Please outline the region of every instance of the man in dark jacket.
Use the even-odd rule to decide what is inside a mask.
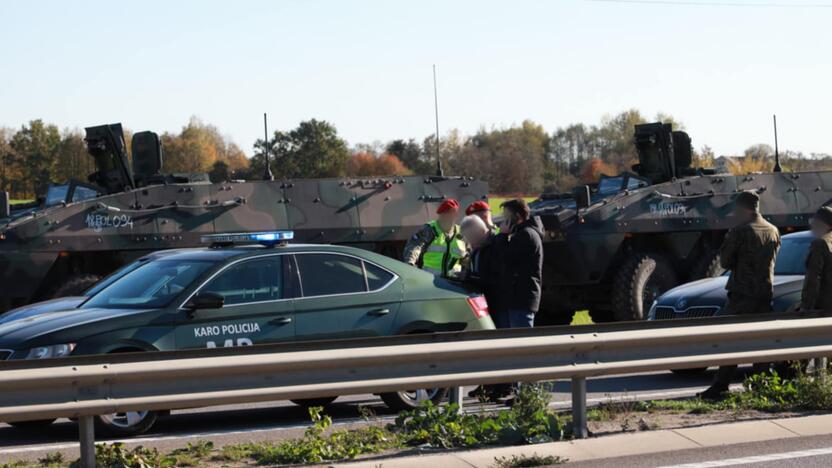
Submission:
[[[735,215],[739,221],[739,225],[728,232],[721,247],[720,260],[722,267],[731,272],[726,287],[729,296],[724,311],[725,315],[752,314],[764,314],[772,311],[773,279],[775,259],[781,243],[778,229],[763,218],[759,211],[759,196],[753,192],[747,191],[739,194],[735,202]],[[735,364],[719,367],[714,384],[699,395],[702,399],[721,400],[727,393],[731,379],[737,367]],[[761,372],[768,364],[757,364],[754,369]]]
[[[801,310],[822,310],[827,311],[832,310],[832,208],[825,206],[818,210],[811,223],[811,230],[815,238],[812,243],[806,263],[806,272],[802,291]]]
[[[507,306],[510,327],[533,327],[534,317],[538,310],[542,291],[542,267],[543,263],[542,228],[538,218],[532,218],[527,203],[522,199],[515,199],[504,202],[501,206],[503,217],[508,235],[508,244],[505,257],[505,281]]]
[[[489,312],[497,328],[509,328],[509,323],[503,285],[504,270],[503,265],[507,243],[506,235],[495,234],[479,216],[469,215],[464,218],[460,225],[460,230],[465,241],[472,249],[465,261],[465,268],[463,272],[463,279],[471,288],[483,294],[488,304]]]

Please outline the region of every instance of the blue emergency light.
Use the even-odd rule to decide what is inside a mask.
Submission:
[[[294,231],[265,231],[267,232],[244,233],[229,233],[205,235],[201,236],[201,241],[204,244],[219,245],[233,245],[257,243],[270,246],[279,243],[285,242],[293,239],[294,235]]]

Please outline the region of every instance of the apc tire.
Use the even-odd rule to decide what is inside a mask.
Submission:
[[[56,419],[45,419],[43,420],[21,421],[7,423],[19,430],[30,432],[42,429],[52,424]]]
[[[318,407],[325,407],[329,405],[335,401],[339,397],[322,397],[320,398],[298,399],[289,400],[293,403],[297,405],[305,408]]]
[[[632,256],[624,262],[615,275],[613,283],[613,309],[615,321],[639,321],[646,318],[646,313],[653,300],[666,291],[678,285],[677,276],[671,264],[662,257],[654,254],[639,253]]]
[[[101,276],[89,274],[72,276],[62,285],[57,288],[53,294],[53,297],[57,298],[62,297],[79,296],[103,278]]]
[[[380,396],[388,408],[395,411],[406,411],[415,409],[421,407],[424,401],[429,400],[434,404],[438,404],[445,399],[448,393],[448,388],[434,388],[432,389],[426,389],[402,391],[381,394]]]
[[[694,280],[717,277],[723,274],[726,270],[721,266],[720,259],[720,254],[718,250],[710,249],[692,265],[690,276],[690,280]]]

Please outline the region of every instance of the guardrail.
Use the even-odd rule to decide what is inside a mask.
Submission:
[[[65,417],[79,418],[82,466],[94,466],[93,416],[124,411],[177,409],[192,407],[403,390],[408,389],[570,378],[572,382],[573,422],[576,437],[586,437],[586,377],[683,368],[800,359],[832,354],[832,317],[778,316],[776,320],[735,318],[686,321],[650,322],[573,327],[553,327],[313,342],[233,348],[86,356],[37,361],[8,361],[0,363],[0,421],[18,421]]]

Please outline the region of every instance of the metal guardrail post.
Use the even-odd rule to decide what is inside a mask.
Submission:
[[[464,409],[463,408],[464,392],[464,388],[460,386],[456,386],[451,388],[450,393],[450,404],[456,403],[460,410]]]
[[[586,385],[586,377],[573,377],[571,382],[572,398],[572,422],[574,437],[578,439],[582,439],[588,437],[587,420]]]
[[[96,468],[94,426],[93,416],[83,416],[78,419],[79,427],[80,455],[80,468]]]

